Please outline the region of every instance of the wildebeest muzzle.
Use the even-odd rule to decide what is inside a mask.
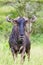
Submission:
[[[22,40],[24,39],[24,34],[23,36],[19,36],[19,39]]]

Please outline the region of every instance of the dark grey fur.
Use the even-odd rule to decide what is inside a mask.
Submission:
[[[19,38],[19,34],[18,27],[16,26],[14,26],[11,33],[9,40],[9,44],[13,55],[14,60],[16,55],[17,56],[18,53],[22,54],[21,55],[21,59],[23,60],[25,56],[25,51],[27,53],[28,57],[29,60],[30,54],[30,44],[31,46],[29,38],[25,33],[24,36],[24,37],[21,41]],[[15,55],[15,56],[14,57],[14,55]]]

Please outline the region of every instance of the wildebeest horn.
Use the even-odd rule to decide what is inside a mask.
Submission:
[[[26,20],[24,21],[26,21],[30,20],[26,17],[22,17]]]
[[[14,20],[9,17],[12,15],[8,15],[6,18],[6,19],[8,22],[12,22]]]
[[[21,17],[14,18],[16,19],[11,19],[10,16],[12,15],[8,15],[6,18],[6,19],[8,22],[12,22],[16,21]]]

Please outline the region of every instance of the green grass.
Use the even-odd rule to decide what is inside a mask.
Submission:
[[[14,8],[10,6],[1,6],[1,4],[0,4],[0,65],[22,65],[20,64],[20,55],[19,54],[17,59],[17,63],[14,62],[11,52],[9,47],[8,40],[6,40],[6,38],[4,37],[5,34],[8,35],[10,32],[8,32],[8,30],[10,31],[12,26],[12,25],[6,22],[6,16],[10,14]],[[29,38],[31,39],[31,52],[30,52],[30,59],[29,62],[27,61],[27,56],[26,56],[25,62],[24,62],[24,65],[43,65],[43,34],[37,34],[37,35],[34,35]],[[43,16],[42,14],[43,14],[43,12],[39,12],[38,14],[40,14],[40,17]],[[15,15],[14,15],[16,17],[17,13],[14,13]],[[0,0],[0,1],[3,1],[4,2],[4,0]],[[39,19],[38,21],[41,20]],[[8,0],[6,0],[7,2]],[[10,0],[11,2],[12,0]],[[1,3],[1,2],[0,2]],[[42,19],[43,20],[43,19]],[[42,26],[43,26],[43,25]],[[8,33],[7,32],[8,32]]]
[[[39,35],[37,35],[31,36],[31,46],[30,59],[28,63],[27,59],[27,55],[25,61],[23,65],[43,65],[43,39],[42,41],[43,37],[43,33],[42,36],[41,34],[39,38]],[[15,63],[12,56],[9,46],[7,39],[5,42],[5,38],[1,38],[3,39],[0,39],[0,65],[21,65],[20,62],[20,55],[18,55],[17,60],[17,62]],[[40,41],[39,42],[39,40],[40,40]]]

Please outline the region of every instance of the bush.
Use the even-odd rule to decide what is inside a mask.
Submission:
[[[33,24],[32,29],[32,33],[35,34],[39,33],[43,33],[43,19],[42,18],[38,18],[36,22],[34,23]]]

